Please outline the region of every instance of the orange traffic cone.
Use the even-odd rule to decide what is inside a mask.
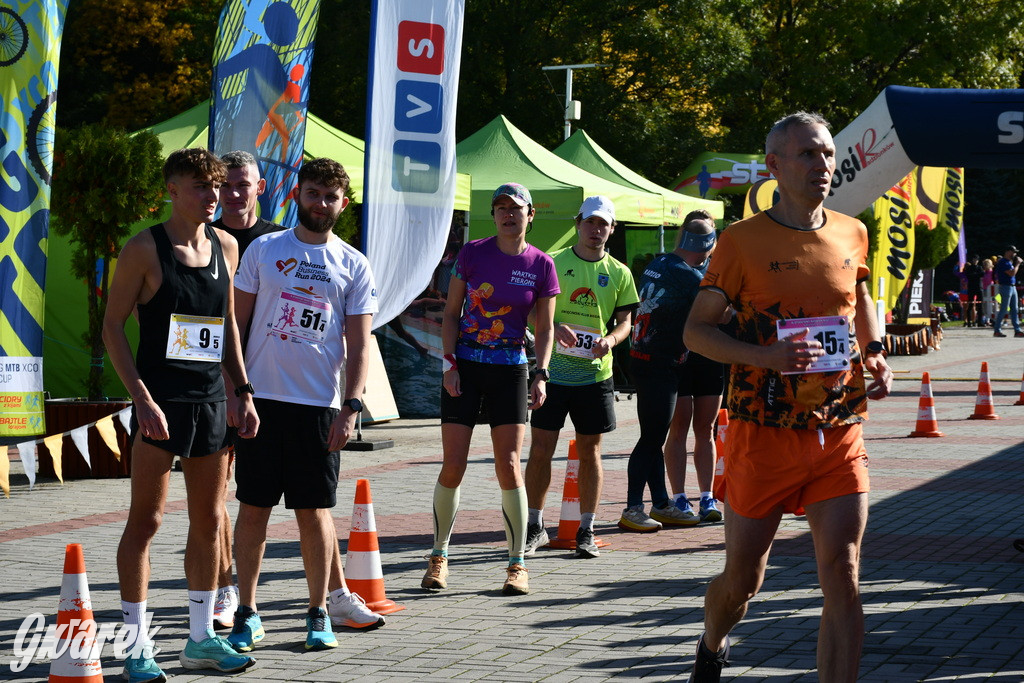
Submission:
[[[729,421],[727,409],[720,409],[716,433],[715,447],[716,451],[716,462],[712,488],[714,497],[718,500],[724,501],[726,492],[725,476],[724,478],[727,451],[726,446],[726,439]]]
[[[941,437],[946,436],[938,429],[932,392],[930,384],[930,376],[928,372],[923,372],[918,414],[915,430],[910,433],[908,437]]]
[[[49,683],[94,683],[103,681],[102,668],[99,662],[99,648],[95,641],[96,627],[93,615],[82,546],[76,543],[67,546],[57,619],[57,637],[67,643],[58,642],[56,651],[61,653],[50,662]]]
[[[978,393],[974,412],[968,419],[984,419],[988,420],[999,419],[999,417],[994,411],[992,392],[989,375],[987,362],[982,362],[978,389]]]
[[[549,542],[549,547],[561,549],[576,549],[576,534],[579,529],[581,518],[578,483],[579,463],[575,440],[570,440],[563,491],[563,496],[557,537]],[[607,547],[609,543],[595,536],[595,544],[599,547]]]
[[[1020,405],[1024,405],[1024,377],[1022,377],[1021,390],[1019,398],[1014,404],[1018,406]]]
[[[378,614],[389,614],[406,608],[386,597],[383,575],[369,481],[365,479],[358,479],[356,487],[356,491],[345,563],[346,582],[350,590],[364,599],[368,608]]]

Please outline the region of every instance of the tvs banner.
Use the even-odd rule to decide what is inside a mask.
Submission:
[[[464,0],[375,0],[372,7],[371,51],[366,142],[363,223],[363,245],[377,282],[380,311],[373,319],[376,328],[389,322],[426,288],[443,253],[451,225],[456,180],[455,119],[463,26]]]
[[[292,228],[296,222],[296,209],[290,197],[302,159],[311,65],[320,0],[228,0],[221,12],[214,54],[208,147],[219,155],[235,150],[248,151],[257,157],[268,188],[259,199],[261,217]]]
[[[48,231],[59,50],[68,0],[13,0],[0,7],[0,130],[0,158],[5,172],[0,176],[0,437],[20,437],[45,433],[43,401],[42,356],[46,245]]]

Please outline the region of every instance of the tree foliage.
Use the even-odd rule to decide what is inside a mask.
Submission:
[[[164,191],[161,173],[162,157],[159,140],[150,133],[130,135],[122,130],[104,125],[88,125],[72,130],[57,128],[52,188],[55,199],[51,208],[51,227],[57,235],[67,237],[73,246],[72,269],[75,276],[85,280],[89,328],[83,335],[83,344],[92,351],[87,387],[89,399],[99,399],[102,393],[104,346],[101,334],[109,283],[110,262],[119,252],[133,224],[157,211]]]

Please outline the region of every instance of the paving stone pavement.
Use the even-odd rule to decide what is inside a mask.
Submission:
[[[337,650],[315,653],[303,652],[305,587],[294,518],[283,508],[273,512],[258,599],[268,636],[256,649],[257,666],[238,678],[275,681],[494,680],[511,681],[686,680],[701,627],[704,589],[724,561],[722,524],[641,535],[623,533],[614,526],[624,501],[626,460],[638,433],[634,399],[617,402],[619,428],[604,441],[606,480],[597,529],[610,546],[595,560],[574,560],[567,551],[542,550],[527,562],[532,593],[518,598],[500,595],[505,555],[499,496],[486,428],[476,430],[451,551],[450,589],[433,595],[418,589],[432,537],[431,495],[441,459],[439,428],[434,420],[402,420],[364,430],[367,438],[394,438],[395,449],[345,453],[335,524],[346,539],[355,478],[371,479],[387,595],[407,608],[388,617],[386,627],[367,634],[341,629]],[[921,356],[890,359],[897,374],[894,396],[873,405],[866,431],[872,474],[871,511],[863,549],[862,585],[867,631],[861,670],[862,681],[1024,681],[1024,557],[1010,543],[1024,534],[1024,446],[1021,442],[1024,406],[1016,406],[1024,360],[1024,340],[994,339],[988,330],[948,328],[940,350]],[[12,496],[0,504],[0,679],[45,680],[49,664],[40,660],[13,674],[15,636],[28,613],[41,612],[54,623],[66,543],[83,543],[94,611],[99,622],[120,623],[115,552],[128,508],[128,480],[40,481],[31,492],[18,462],[12,463]],[[808,526],[803,518],[789,517],[782,523],[762,591],[733,635],[732,663],[722,680],[813,681],[816,634],[821,602]],[[213,679],[181,668],[176,658],[188,631],[182,560],[187,522],[181,474],[174,472],[163,526],[154,543],[149,604],[160,627],[158,662],[176,682]],[[930,371],[941,439],[907,439],[916,422],[922,371]],[[982,360],[989,361],[998,420],[971,420]],[[567,441],[561,442],[545,516],[551,533],[557,528]],[[102,659],[105,674],[113,680],[121,670],[108,647]]]

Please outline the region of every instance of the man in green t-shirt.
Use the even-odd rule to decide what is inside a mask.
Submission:
[[[561,290],[555,301],[555,343],[549,367],[548,394],[544,405],[533,412],[531,423],[531,447],[525,475],[529,512],[525,555],[529,556],[549,541],[542,514],[551,476],[551,462],[566,415],[570,416],[576,432],[576,447],[579,460],[580,524],[576,539],[576,557],[596,558],[599,554],[594,538],[593,525],[603,481],[600,453],[601,434],[615,430],[614,395],[611,349],[630,335],[632,311],[637,307],[638,297],[631,271],[605,251],[606,244],[615,227],[614,205],[607,197],[593,196],[585,199],[575,220],[578,237],[575,245],[552,254]]]

